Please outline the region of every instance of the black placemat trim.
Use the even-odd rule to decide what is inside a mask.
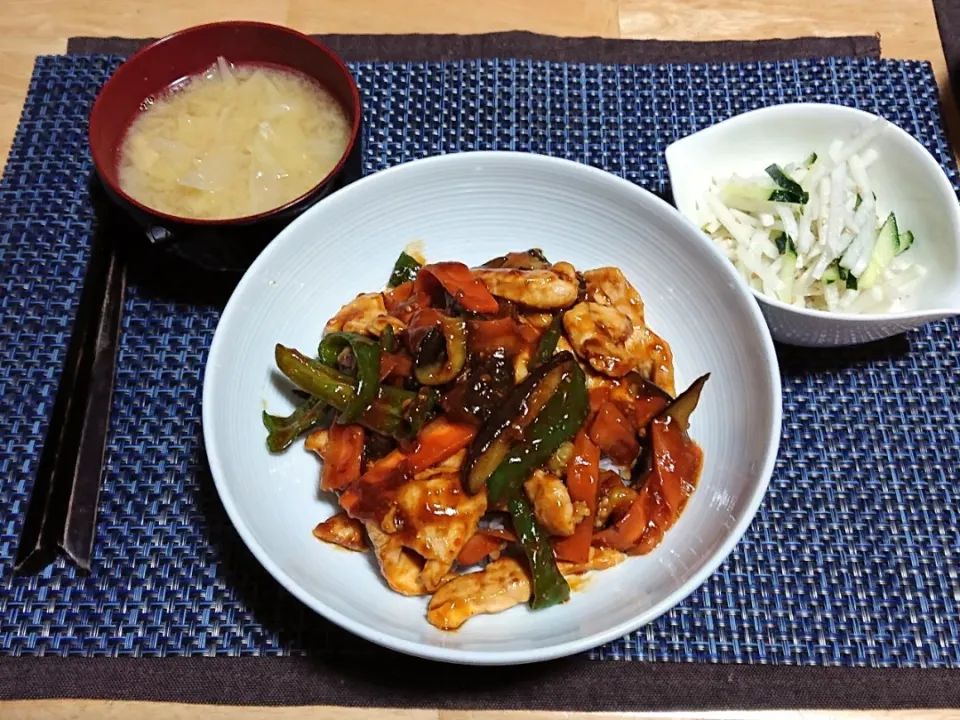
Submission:
[[[777,61],[805,57],[880,57],[880,36],[809,37],[752,41],[717,41],[705,42],[559,37],[521,31],[466,35],[446,34],[371,35],[313,35],[347,60],[362,62],[419,62],[501,57],[563,62],[606,63],[692,63]],[[67,42],[67,54],[109,54],[128,55],[152,40],[146,39],[72,37]]]
[[[0,699],[59,699],[70,698],[256,705],[333,705],[363,707],[426,707],[444,709],[521,709],[612,712],[623,711],[806,709],[872,709],[960,707],[960,672],[948,670],[799,667],[590,661],[580,658],[508,668],[443,665],[397,655],[378,663],[368,659],[246,658],[160,658],[145,661],[133,658],[0,658]]]
[[[941,42],[946,61],[954,99],[960,103],[960,0],[934,0],[934,8]]]

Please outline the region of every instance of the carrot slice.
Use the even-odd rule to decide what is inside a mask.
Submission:
[[[470,351],[474,353],[492,353],[502,349],[508,353],[513,354],[525,351],[532,351],[539,337],[536,330],[509,317],[492,320],[471,320],[467,321],[468,335],[468,343]]]
[[[502,551],[508,542],[516,542],[516,536],[506,530],[489,529],[485,530],[478,530],[464,545],[461,549],[457,559],[460,564],[465,566],[477,564],[493,553]]]
[[[650,395],[638,398],[634,402],[634,422],[635,426],[639,431],[644,429],[668,406],[668,402],[665,398]]]
[[[352,424],[346,425],[333,424],[329,429],[329,444],[324,460],[321,483],[321,488],[328,491],[341,489],[360,478],[361,465],[364,443],[364,429],[359,425]]]
[[[465,264],[458,262],[441,262],[422,266],[415,282],[415,292],[430,292],[438,283],[467,310],[483,314],[496,314],[499,309],[499,304],[482,283],[476,278]]]
[[[454,455],[471,443],[476,433],[476,428],[469,425],[454,423],[442,417],[423,428],[412,451],[406,452],[395,450],[380,460],[362,476],[351,484],[340,497],[340,505],[349,513],[360,505],[363,495],[373,486],[380,484],[389,477],[399,472],[406,476],[421,472],[440,463]]]
[[[574,457],[568,468],[567,479],[567,486],[572,501],[585,502],[590,512],[576,527],[573,534],[556,542],[554,547],[557,558],[571,562],[588,562],[593,529],[593,519],[596,513],[599,478],[600,450],[582,429],[574,439]]]
[[[594,544],[606,545],[625,552],[640,540],[648,525],[649,517],[648,507],[649,501],[649,484],[642,488],[626,513],[615,525],[594,535],[593,540]]]
[[[606,401],[600,406],[590,426],[589,433],[590,437],[599,448],[616,462],[623,464],[631,463],[636,457],[639,451],[639,442],[632,425],[616,405],[610,401]]]
[[[594,543],[608,545],[622,551],[640,554],[646,553],[659,543],[663,535],[678,519],[695,487],[702,464],[702,451],[677,424],[667,419],[656,419],[651,426],[651,447],[653,455],[652,474],[623,518],[610,528],[594,535]]]
[[[414,290],[414,281],[407,281],[388,291],[383,291],[383,299],[386,310],[391,313],[401,305],[410,299]]]
[[[658,419],[651,425],[651,445],[654,462],[654,470],[660,483],[662,496],[670,512],[669,525],[673,524],[682,512],[696,485],[702,460],[702,453],[699,448],[680,427],[678,423],[665,419]]]
[[[600,408],[610,397],[610,388],[605,385],[600,385],[589,390],[589,395],[590,413],[593,414],[597,412]]]
[[[381,355],[380,370],[380,381],[384,380],[390,376],[407,377],[411,375],[413,369],[412,360],[407,354],[393,353],[384,353]]]

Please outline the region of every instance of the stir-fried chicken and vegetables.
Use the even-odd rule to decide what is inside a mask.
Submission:
[[[475,269],[457,261],[425,264],[412,253],[402,253],[384,291],[362,294],[343,306],[328,322],[315,357],[278,344],[274,353],[278,368],[301,392],[302,402],[288,418],[264,414],[270,451],[281,452],[306,433],[305,448],[323,458],[321,488],[337,495],[341,511],[313,529],[317,539],[359,552],[372,550],[389,588],[406,595],[429,595],[428,622],[453,631],[471,617],[527,603],[536,610],[567,601],[572,577],[618,565],[627,556],[651,552],[680,515],[697,484],[703,454],[688,434],[688,424],[707,376],[676,397],[671,347],[646,324],[642,299],[617,267],[579,271],[567,262],[550,263],[538,249],[501,256]]]

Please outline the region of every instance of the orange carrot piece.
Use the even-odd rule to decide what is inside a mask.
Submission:
[[[554,546],[557,559],[573,562],[589,562],[589,554],[593,531],[593,519],[596,513],[599,475],[600,450],[582,429],[574,439],[574,457],[568,468],[567,485],[572,502],[585,502],[590,512],[576,527],[574,532],[571,536],[558,540]]]
[[[669,521],[671,526],[682,512],[696,485],[701,464],[702,454],[699,448],[675,422],[657,419],[651,426],[651,446],[654,463],[654,470],[660,483],[661,493],[671,515]]]
[[[423,428],[412,451],[405,453],[396,449],[380,460],[342,493],[339,504],[349,513],[360,501],[364,486],[379,484],[400,469],[406,474],[416,474],[434,466],[451,457],[471,443],[477,431],[474,427],[452,422],[442,417],[435,420]]]
[[[392,312],[398,307],[410,299],[414,290],[414,281],[407,281],[390,290],[383,292],[383,298],[385,307],[388,312]]]
[[[649,482],[638,494],[625,515],[611,527],[593,535],[593,543],[612,547],[625,552],[638,542],[641,538],[648,525],[649,517],[648,507],[649,499]]]
[[[589,390],[588,396],[589,398],[589,410],[591,414],[595,414],[605,402],[607,402],[610,396],[610,388],[604,385],[600,385]]]
[[[639,451],[639,442],[632,425],[616,405],[610,401],[602,403],[590,426],[589,433],[590,437],[597,446],[617,463],[626,464],[632,462],[636,457]]]
[[[415,292],[428,292],[438,283],[461,305],[467,310],[483,314],[496,314],[499,309],[499,304],[482,283],[476,278],[465,264],[458,262],[441,262],[422,266],[415,282]]]
[[[357,480],[360,476],[362,457],[364,445],[364,429],[359,425],[352,424],[348,425],[333,424],[329,430],[329,445],[324,460],[321,483],[321,488],[326,491],[339,490]]]
[[[506,530],[489,529],[485,530],[478,530],[464,545],[461,549],[457,559],[460,564],[467,566],[477,564],[493,553],[502,551],[508,542],[516,542],[516,536]]]
[[[384,380],[390,376],[407,377],[411,375],[413,369],[412,360],[408,355],[397,353],[384,353],[381,355],[380,372],[380,381]]]
[[[407,464],[411,472],[419,473],[444,461],[469,445],[473,440],[478,429],[470,425],[452,422],[442,417],[433,421],[422,430],[418,437],[415,449],[407,458]]]
[[[668,404],[667,400],[659,396],[650,395],[637,398],[634,402],[634,425],[639,430],[645,429],[657,416],[661,414]]]

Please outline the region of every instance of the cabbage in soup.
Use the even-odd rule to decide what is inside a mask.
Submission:
[[[119,167],[119,186],[135,200],[153,209],[176,216],[198,219],[225,219],[243,217],[275,209],[299,197],[323,179],[336,166],[349,144],[352,125],[344,109],[328,90],[304,76],[288,71],[253,65],[232,66],[220,57],[216,65],[152,101],[130,126],[122,144]]]

